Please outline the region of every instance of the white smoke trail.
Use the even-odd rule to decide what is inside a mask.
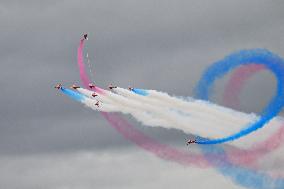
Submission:
[[[148,104],[152,104],[152,105],[170,109],[175,112],[181,115],[183,114],[188,117],[191,116],[200,120],[204,120],[206,123],[211,125],[210,129],[217,131],[219,135],[224,136],[222,131],[227,130],[225,131],[232,133],[237,131],[247,124],[251,123],[252,121],[256,120],[257,116],[253,115],[248,116],[248,114],[240,113],[243,118],[245,117],[247,119],[237,119],[232,116],[230,118],[232,119],[219,119],[223,116],[226,117],[226,113],[232,110],[228,109],[220,111],[215,111],[220,107],[213,104],[203,101],[204,102],[192,99],[190,101],[186,101],[178,98],[169,96],[168,94],[159,92],[152,90],[151,91],[147,90],[150,94],[147,96],[142,96],[134,93],[128,90],[121,88],[115,88],[114,91],[128,98],[138,100]],[[219,124],[226,124],[227,126],[220,131]],[[231,114],[240,112],[230,112]],[[213,122],[215,125],[210,124]],[[219,115],[221,111],[222,115]],[[187,123],[190,124],[190,122]]]
[[[200,128],[205,128],[209,126],[207,122],[202,122],[194,117],[190,118],[172,110],[167,109],[153,106],[154,105],[144,104],[136,100],[132,100],[116,94],[108,91],[103,95],[99,95],[94,98],[101,102],[101,107],[104,107],[104,104],[108,104],[111,103],[113,109],[107,108],[107,112],[115,112],[119,111],[125,114],[130,114],[143,124],[156,127],[158,126],[166,128],[178,128],[174,125],[179,125],[179,127],[184,127],[184,130],[188,130],[187,132],[188,133],[193,132],[198,134],[198,130],[194,131],[195,128],[189,130],[188,129],[188,124],[197,125],[203,126]],[[78,91],[83,94],[89,97],[89,98],[93,98],[91,94],[95,93],[86,89],[80,88],[79,87]],[[87,105],[93,107],[96,102],[88,100],[92,102]],[[218,129],[212,131],[212,134],[218,135]]]
[[[244,128],[249,124],[260,118],[257,115],[252,113],[248,114],[240,112],[205,101],[201,100],[196,100],[192,98],[188,98],[185,100],[181,98],[171,96],[166,93],[160,92],[153,90],[147,90],[148,96],[151,99],[158,100],[166,103],[187,112],[198,113],[204,115],[204,119],[212,124],[212,126],[216,125],[223,130],[229,129],[234,131],[239,131]],[[230,143],[242,147],[248,147],[252,144],[256,142],[261,141],[266,139],[282,126],[284,122],[283,118],[278,116],[274,118],[262,129],[252,133],[247,137],[242,138],[236,141]],[[128,94],[126,89],[121,90],[124,95]],[[223,122],[221,124],[217,124],[216,119]],[[225,136],[233,132],[229,131]],[[135,96],[141,96],[140,94]],[[134,96],[130,94],[129,96]],[[204,136],[203,134],[199,136]]]
[[[126,114],[130,114],[140,122],[145,125],[151,126],[155,126],[166,125],[167,121],[159,119],[153,116],[152,114],[144,112],[137,108],[131,108],[124,100],[128,100],[123,97],[117,96],[116,94],[112,94],[108,91],[104,91],[104,95],[99,95],[95,97],[91,96],[94,92],[83,88],[79,88],[76,90],[82,94],[86,96],[86,97],[83,103],[87,106],[95,110],[107,112],[120,112]],[[98,99],[99,103],[100,101],[99,106],[95,105]]]
[[[106,90],[103,96],[99,94],[95,98],[91,97],[94,92],[79,87],[78,91],[88,97],[83,103],[95,110],[109,112],[119,112],[132,115],[135,119],[145,125],[153,127],[174,128],[182,131],[188,134],[192,134],[210,138],[224,137],[238,131],[259,118],[254,114],[247,114],[226,108],[204,101],[192,99],[188,101],[176,97],[172,97],[167,94],[151,90],[148,96],[142,96],[125,89],[119,88],[114,89],[115,93]],[[257,131],[258,135],[251,134],[250,141],[245,138],[230,143],[239,147],[246,147],[249,142],[262,140],[269,136],[278,128],[281,126],[281,118],[274,118],[269,124],[269,126],[265,127],[261,130]],[[100,102],[100,106],[98,107],[94,104],[98,101]]]
[[[197,116],[204,117],[204,114],[206,114],[206,118],[210,117],[215,121],[220,121],[225,120],[228,124],[229,121],[238,125],[244,125],[248,123],[248,120],[256,119],[257,118],[255,114],[248,115],[241,112],[231,111],[231,109],[215,105],[206,101],[196,100],[192,98],[187,98],[187,100],[171,96],[166,93],[160,92],[153,90],[147,90],[148,94],[147,96],[138,95],[128,90],[122,88],[118,88],[114,90],[119,94],[120,94],[129,98],[133,98],[144,102],[145,103],[149,103],[167,107],[180,110],[191,114]],[[245,117],[244,121],[235,116],[236,114],[240,114],[239,116]],[[218,114],[222,112],[222,119],[220,120],[220,116]]]

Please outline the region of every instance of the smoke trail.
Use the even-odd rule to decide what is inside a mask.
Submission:
[[[85,67],[83,59],[83,53],[84,39],[81,39],[78,49],[77,54],[77,60],[79,68],[80,76],[81,80],[85,86],[89,86],[87,85],[91,82],[90,81],[88,77],[87,74],[83,73],[85,72]]]
[[[235,148],[227,148],[229,151],[228,155],[233,162],[239,164],[248,166],[252,166],[255,160],[268,153],[280,146],[281,140],[284,136],[282,133],[284,130],[283,124],[283,120],[279,120],[278,127],[282,127],[276,132],[272,134],[274,135],[269,136],[270,135],[266,130],[264,133],[265,135],[270,137],[266,137],[265,140],[259,143],[255,144],[246,150]],[[144,90],[148,93],[147,97],[150,96],[154,97],[163,102],[168,101],[170,105],[175,106],[183,105],[185,104],[183,100],[175,98],[176,97],[171,97],[165,93],[163,93],[151,90]],[[131,92],[124,89],[117,88],[118,93],[126,95]],[[269,123],[269,127],[270,131],[276,130],[278,128],[271,128],[276,126],[273,123],[277,120],[275,119]],[[209,117],[207,115],[203,118],[214,126],[217,123],[207,118]],[[259,141],[259,134],[254,137],[249,137],[246,141],[254,141],[255,138]],[[240,116],[231,111],[230,114],[239,119],[245,119],[240,117]],[[222,129],[226,128],[226,125],[219,125]],[[203,113],[204,111],[198,111],[195,109],[192,110],[195,112],[199,112]],[[219,115],[218,119],[222,119],[224,117]],[[144,103],[150,103],[144,99]],[[148,99],[151,103],[155,103],[155,102]],[[139,98],[145,98],[143,95]],[[136,96],[135,99],[139,99]],[[226,111],[225,109],[221,111]],[[249,144],[244,144],[247,146]],[[229,83],[228,85],[232,86]],[[174,103],[179,102],[181,103]],[[158,105],[158,103],[155,104]]]
[[[192,164],[196,166],[201,168],[205,168],[209,166],[207,161],[204,159],[202,155],[189,154],[189,153],[181,151],[163,144],[162,144],[155,140],[145,135],[130,124],[125,120],[120,117],[116,114],[112,114],[104,112],[101,114],[108,120],[111,125],[127,139],[133,142],[142,148],[150,152],[151,152],[157,156],[166,160],[169,160],[177,162],[183,165],[188,165]],[[83,103],[90,107],[93,107],[94,102],[86,102],[86,97],[74,91],[62,87],[61,90],[63,93],[75,100]],[[99,108],[94,108],[97,109]]]
[[[233,154],[227,153],[220,147],[222,146],[212,145],[213,146],[200,145],[206,159],[217,168],[217,170],[225,176],[231,178],[234,182],[246,187],[250,188],[259,189],[279,189],[284,188],[284,178],[273,178],[267,174],[251,169],[246,168],[233,163],[235,159],[230,158],[227,156],[233,156]],[[258,148],[251,148],[250,151],[252,154],[254,150],[259,150],[260,146],[269,144],[268,140],[258,145]],[[208,91],[211,86],[212,85],[208,85],[203,87],[204,91]],[[214,72],[211,76],[213,78],[217,77],[214,74],[218,74],[218,72]],[[213,158],[217,155],[222,158]],[[256,155],[257,156],[252,156],[253,158],[260,157]],[[204,95],[209,96],[209,93]],[[197,90],[199,87],[197,84]],[[196,97],[202,97],[201,95]],[[201,94],[200,92],[196,95]],[[284,129],[282,127],[280,130]],[[241,154],[241,158],[242,156],[244,154]],[[200,81],[202,81],[202,77],[201,79]]]
[[[167,112],[163,112],[162,109],[155,108],[148,105],[144,105],[137,101],[130,100],[122,96],[120,96],[111,92],[107,91],[103,95],[99,95],[94,98],[100,101],[102,108],[98,108],[99,111],[105,110],[107,112],[120,112],[126,114],[131,114],[138,121],[145,125],[150,126],[161,126],[168,127],[172,126],[168,123],[172,120],[170,120]],[[93,95],[92,97],[93,92],[83,88],[78,88],[77,90],[82,94],[87,96],[88,97],[90,102],[84,101],[85,102],[83,103],[92,108],[93,104],[95,104],[92,99],[93,99]],[[85,103],[91,103],[90,105]]]
[[[228,148],[229,152],[228,155],[233,162],[244,165],[251,166],[256,160],[279,147],[284,139],[284,128],[283,123],[280,128],[274,133],[265,140],[255,144],[249,149],[246,150],[234,148]],[[266,67],[262,65],[247,65],[239,68],[232,76],[225,88],[225,92],[224,99],[226,99],[230,93],[233,97],[230,99],[238,99],[238,95],[241,90],[241,88],[244,83],[253,73],[261,70]],[[170,105],[172,105],[176,107],[180,106],[184,106],[184,101],[170,96],[165,93],[158,92],[153,90],[146,90],[140,89],[138,90],[131,90],[135,93],[144,96],[150,96],[159,100],[163,102],[168,101]],[[126,92],[120,89],[117,91],[121,94],[125,95],[128,91]],[[206,120],[211,124],[210,119],[206,116]],[[195,112],[201,112],[203,115],[205,111],[197,111],[194,109]],[[231,88],[234,92],[230,91]],[[153,100],[151,103],[155,103]],[[239,116],[233,116],[237,118]],[[232,115],[232,112],[229,113]],[[139,91],[138,93],[135,91]],[[155,104],[159,105],[158,103]]]
[[[217,170],[225,176],[228,177],[234,181],[234,182],[239,184],[245,187],[256,189],[280,189],[284,188],[284,179],[280,178],[273,178],[271,177],[267,174],[250,169],[243,167],[235,165],[229,161],[224,150],[219,146],[213,145],[215,146],[211,146],[201,145],[201,149],[203,150],[204,155],[208,161],[209,162],[213,164],[217,169]],[[219,157],[221,156],[222,158],[214,158],[214,154],[218,154]]]
[[[137,145],[145,150],[150,152],[163,159],[168,160],[174,161],[180,164],[185,165],[194,165],[201,168],[205,168],[209,166],[207,161],[206,161],[202,155],[197,155],[193,153],[184,152],[171,147],[160,143],[154,139],[147,136],[145,134],[138,130],[125,120],[120,118],[118,115],[114,115],[108,116],[111,114],[107,114],[103,113],[105,118],[110,122],[113,127],[127,139],[133,142]]]
[[[237,112],[228,108],[223,107],[210,103],[206,101],[198,100],[188,97],[187,98],[175,97],[171,96],[166,93],[153,90],[148,90],[138,89],[141,91],[145,91],[143,95],[143,96],[147,96],[148,102],[149,104],[149,98],[151,101],[151,103],[155,103],[158,105],[156,102],[158,102],[163,105],[178,109],[187,112],[191,113],[191,114],[203,116],[203,119],[206,114],[206,118],[210,120],[219,121],[228,124],[228,122],[234,123],[238,125],[238,129],[240,125],[242,125],[247,124],[248,120],[251,120],[256,119],[256,116],[252,114],[250,115],[240,112]],[[220,119],[220,111],[222,115],[222,119]],[[240,118],[238,116],[242,116],[242,119],[238,119]],[[232,126],[230,125],[229,129],[232,129]],[[139,94],[141,93],[137,93],[135,94]],[[130,95],[127,96],[131,97]]]
[[[204,155],[197,155],[193,153],[188,153],[180,151],[159,143],[153,139],[144,135],[143,133],[136,129],[125,120],[115,114],[102,113],[104,117],[108,120],[115,129],[127,139],[135,143],[142,148],[150,152],[151,152],[157,156],[168,160],[172,160],[184,165],[195,165],[201,167],[206,167],[209,165],[208,163],[218,166],[222,169],[228,170],[228,166],[225,167],[224,164],[220,164],[220,161],[217,161],[223,159],[221,155],[212,156],[212,151],[206,153],[206,158],[213,157],[204,161]],[[236,165],[232,164],[231,163],[230,172],[221,172],[225,175],[227,175],[237,183],[242,184],[240,185],[246,186],[253,188],[257,188],[253,183],[254,179],[251,181],[250,186],[248,186],[247,181],[253,178],[255,172],[250,171],[253,174],[247,175],[243,174],[251,170],[241,170],[241,168]],[[283,189],[283,184],[281,184],[281,180],[275,182],[278,187]],[[237,178],[243,178],[244,175],[249,177],[243,181]],[[265,182],[271,181],[269,177],[265,177],[264,183]],[[210,146],[210,150],[214,148],[214,146]],[[204,145],[203,148],[207,148]],[[81,69],[80,74],[81,76]]]
[[[147,151],[152,153],[158,157],[167,160],[171,160],[179,163],[183,165],[194,165],[198,167],[208,167],[208,162],[204,159],[203,155],[196,155],[192,153],[184,152],[171,147],[160,143],[154,139],[147,136],[142,132],[137,129],[117,114],[111,113],[101,112],[102,116],[109,122],[111,126],[115,129],[126,139],[134,143]],[[83,55],[84,39],[82,39],[79,44],[77,56],[78,63],[80,76],[82,82],[85,87],[88,88],[89,80],[88,76],[86,73],[83,60]],[[104,94],[104,93],[100,88],[96,87],[91,90],[98,92]]]
[[[253,74],[262,70],[266,67],[262,65],[253,64],[251,65],[244,65],[239,68],[233,72],[233,74],[230,78],[227,85],[226,85],[223,97],[223,102],[229,107],[236,109],[239,107],[240,100],[239,99],[239,95],[241,90],[245,83]]]
[[[148,94],[149,93],[145,90],[134,88],[132,91],[137,94],[144,96],[147,96]]]
[[[209,148],[203,147],[203,149],[208,162],[216,166],[225,176],[229,176],[233,178],[236,182],[241,182],[242,185],[252,188],[279,188],[283,187],[284,182],[280,179],[271,179],[268,175],[251,170],[245,168],[237,167],[228,161],[224,152],[221,148],[214,146]],[[157,143],[150,138],[140,134],[140,132],[137,132],[131,128],[131,125],[128,125],[127,122],[122,121],[118,122],[111,122],[116,125],[116,129],[124,134],[124,136],[136,142],[136,144],[147,150],[155,153],[159,157],[170,160],[175,159],[179,164],[187,165],[194,162],[196,164],[201,167],[207,167],[208,165],[201,156],[197,155],[189,155],[185,153],[182,153],[174,149],[161,144]],[[87,98],[80,94],[69,89],[61,88],[63,93],[78,101],[85,103]],[[113,121],[113,119],[109,119],[108,115],[105,115],[109,121]],[[218,155],[215,153],[218,152]],[[88,103],[85,105],[89,105]]]
[[[259,120],[245,128],[234,134],[227,137],[216,139],[210,140],[206,139],[197,141],[198,144],[215,144],[222,143],[234,140],[244,136],[262,127],[280,112],[284,104],[284,90],[283,85],[284,79],[283,75],[284,71],[284,66],[283,68],[284,61],[278,56],[273,54],[266,50],[262,49],[257,49],[253,50],[245,50],[235,53],[216,63],[209,67],[205,72],[199,82],[196,88],[196,96],[204,100],[208,100],[209,88],[210,90],[211,86],[216,79],[221,77],[228,72],[234,68],[240,65],[245,65],[253,63],[263,65],[273,72],[277,80],[277,90],[276,94],[272,99],[268,105],[264,109]]]
[[[176,110],[165,107],[165,106],[161,107],[151,103],[141,103],[141,101],[135,99],[127,98],[123,96],[118,95],[111,92],[105,92],[104,95],[99,95],[95,98],[100,98],[103,103],[106,98],[113,101],[110,102],[115,107],[114,111],[119,111],[123,113],[130,114],[140,122],[145,125],[153,127],[173,128],[181,130],[187,133],[194,133],[205,134],[204,128],[206,128],[212,137],[222,134],[222,129],[216,127],[215,129],[211,127],[207,120],[206,121],[207,116],[200,118],[193,115],[188,115],[180,111],[176,111]],[[77,90],[88,96],[93,92],[80,88]],[[218,125],[219,122],[215,121],[214,125]],[[190,124],[193,127],[186,127]],[[193,112],[196,112],[193,108]]]
[[[176,97],[172,97],[165,93],[159,92],[152,90],[144,90],[149,94],[146,96],[138,95],[131,92],[122,88],[118,88],[114,90],[124,96],[128,98],[140,101],[146,104],[150,104],[163,107],[163,109],[170,108],[174,109],[174,112],[171,111],[166,114],[169,115],[173,115],[178,121],[183,123],[174,125],[173,128],[179,129],[186,133],[198,134],[203,137],[205,136],[215,138],[219,136],[227,135],[231,133],[238,132],[243,126],[253,122],[259,118],[254,115],[249,115],[244,113],[238,112],[203,101],[191,99],[187,101]],[[250,144],[263,140],[271,139],[270,134],[281,126],[283,121],[281,118],[277,117],[268,123],[270,125],[263,129],[256,135],[252,135],[248,138],[244,138],[241,140],[231,142],[231,144],[242,148],[248,148],[251,146],[247,144]],[[235,150],[237,155],[236,161],[240,161],[238,152],[241,150]],[[193,124],[192,119],[200,121]],[[178,116],[186,117],[188,119],[183,119]],[[242,161],[248,161],[246,160],[243,156]],[[203,122],[208,123],[205,125]]]
[[[67,89],[63,87],[61,87],[60,90],[65,94],[71,98],[77,101],[82,102],[86,99],[85,98],[84,96],[69,89]]]
[[[213,119],[215,123],[220,122],[228,124],[233,123],[238,126],[246,124],[249,120],[256,119],[256,116],[234,111],[230,109],[215,105],[204,101],[198,100],[188,97],[187,99],[178,97],[173,97],[164,92],[160,92],[153,90],[138,89],[144,93],[135,93],[133,89],[133,93],[127,90],[120,88],[118,88],[114,91],[128,98],[134,99],[146,103],[167,108],[174,109],[179,111],[185,115],[190,116],[195,116],[201,119],[207,118],[209,122]],[[230,130],[235,126],[230,126]],[[241,115],[242,119],[239,118]],[[219,118],[222,116],[222,119]],[[237,116],[234,114],[238,114]],[[228,127],[224,128],[227,129]],[[215,126],[210,126],[213,127]]]
[[[101,111],[114,111],[115,109],[116,108],[116,111],[120,111],[120,110],[112,105],[111,104],[107,104],[105,103],[99,106],[95,105],[97,101],[93,99],[92,99],[87,96],[83,94],[81,94],[75,91],[62,87],[59,89],[63,92],[62,93],[66,95],[72,99],[80,102],[94,110]]]
[[[280,147],[284,140],[284,123],[282,126],[266,140],[261,142],[254,145],[251,149],[247,150],[229,149],[228,157],[233,161],[236,162],[237,159],[241,160],[243,164],[249,165],[268,153]],[[265,67],[261,65],[257,65],[253,64],[254,65],[250,65],[242,66],[238,69],[234,71],[231,77],[225,87],[223,98],[223,102],[228,106],[235,107],[233,108],[238,108],[240,103],[239,100],[239,96],[246,81],[253,75],[265,69]]]
[[[214,165],[226,176],[228,176],[235,181],[235,182],[247,187],[252,188],[283,188],[284,185],[283,180],[284,179],[278,178],[275,179],[266,174],[258,172],[254,170],[240,167],[235,164],[230,163],[231,159],[230,161],[223,158],[221,157],[225,155],[223,149],[220,153],[220,149],[218,155],[213,156],[212,151],[218,147],[213,146],[215,147],[210,146],[210,148],[207,147],[207,154],[204,156],[209,159],[207,160]],[[259,145],[258,148],[254,148],[250,149],[252,151],[246,151],[246,153],[253,153],[256,151],[259,153],[253,154],[252,159],[254,159],[258,156],[267,153],[267,151],[259,151]],[[274,140],[272,135],[269,139],[264,142],[260,144],[263,148],[263,144],[266,147],[272,147],[273,143],[269,142]],[[235,162],[239,157],[235,150],[235,155],[237,155],[233,162],[235,163]],[[248,162],[242,161],[242,163],[248,164]],[[282,128],[279,130],[283,130],[283,126]],[[239,149],[237,152],[241,152]]]
[[[90,80],[87,75],[85,71],[85,68],[83,55],[84,41],[85,39],[84,38],[80,40],[80,42],[77,52],[77,62],[79,69],[81,81],[86,88],[90,88],[89,85],[91,83]],[[91,90],[93,90],[98,93],[103,93],[103,90],[96,86]]]
[[[144,95],[148,93],[146,92],[143,91],[143,90],[136,90],[140,92],[140,94]],[[80,50],[82,55],[82,49],[79,49],[83,47],[82,45],[82,41],[81,40],[80,47],[78,50],[78,53]],[[85,77],[80,77],[83,78],[87,78],[87,76]],[[80,69],[80,73],[83,73],[81,71]],[[77,54],[80,56],[80,53]],[[79,58],[78,57],[78,59],[79,59]],[[82,67],[81,68],[82,70]],[[85,83],[86,83],[86,82],[85,81]],[[142,91],[142,94],[141,92]],[[203,112],[204,112],[204,111],[203,110]]]

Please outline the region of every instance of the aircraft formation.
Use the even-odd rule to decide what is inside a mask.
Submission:
[[[196,140],[189,139],[188,141],[187,139],[186,145],[192,144],[197,142],[196,141]],[[74,84],[71,87],[70,85],[70,89],[76,90],[82,87],[79,86]],[[59,83],[55,85],[54,88],[60,90],[58,89],[62,89],[62,87],[63,87],[61,83]],[[117,88],[118,87],[111,84],[109,84],[108,87],[108,89],[112,90]],[[95,88],[97,86],[93,83],[89,83],[88,86],[91,89]],[[95,92],[94,92],[90,95],[95,98],[99,96],[99,94]],[[100,107],[100,103],[101,103],[98,99],[94,105],[98,107]],[[128,87],[129,92],[130,91],[132,91],[135,89],[132,87]],[[84,38],[86,39],[85,36],[84,34]]]

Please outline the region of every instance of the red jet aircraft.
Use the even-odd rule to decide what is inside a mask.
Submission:
[[[196,140],[193,140],[189,139],[186,144],[189,145],[189,144],[196,143]]]
[[[99,102],[98,100],[95,104],[98,108],[99,106]]]
[[[90,89],[97,87],[92,83],[91,82],[88,86],[90,87],[88,88],[92,88]]]
[[[80,87],[73,84],[70,88],[71,88],[75,90],[79,88],[80,88]]]
[[[111,84],[107,87],[112,90],[113,88],[117,88],[117,86],[114,86]]]
[[[62,85],[61,84],[58,84],[53,88],[60,89],[62,88]]]
[[[128,87],[128,88],[131,92],[134,88],[132,87]]]
[[[88,34],[85,34],[83,35],[84,39],[88,40]]]

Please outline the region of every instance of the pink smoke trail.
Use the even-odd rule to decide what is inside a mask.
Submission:
[[[192,164],[201,168],[205,168],[209,166],[208,161],[201,155],[190,154],[186,152],[183,152],[163,144],[162,144],[155,140],[145,135],[117,114],[111,113],[102,112],[103,117],[109,122],[111,126],[117,130],[123,137],[131,141],[140,147],[148,151],[161,158],[174,161],[183,165],[187,165]],[[88,83],[89,85],[90,81],[85,71],[85,68],[83,60],[83,55],[84,39],[82,39],[78,48],[77,54],[79,70],[80,70],[80,77],[82,82],[85,87],[89,88]],[[95,87],[94,91],[102,94],[103,90],[99,87]]]
[[[159,157],[167,160],[171,160],[183,165],[188,165],[193,164],[198,167],[202,168],[206,168],[210,165],[208,165],[208,161],[203,158],[203,156],[194,154],[190,154],[186,152],[183,152],[171,147],[160,143],[155,140],[154,139],[147,136],[143,133],[138,130],[125,120],[119,117],[118,115],[103,113],[104,117],[108,120],[111,125],[127,139],[133,142],[140,147],[150,152]]]
[[[139,146],[144,149],[163,159],[174,161],[180,164],[185,165],[196,165],[194,166],[205,168],[209,166],[208,162],[203,155],[199,154],[190,153],[181,151],[161,143],[145,135],[145,134],[138,130],[124,119],[117,114],[111,113],[102,112],[103,117],[109,122],[111,126],[119,132],[123,137]],[[275,144],[277,147],[282,143],[271,143],[274,139],[274,135],[267,140],[248,150],[244,150],[235,148],[233,149],[229,149],[230,153],[227,154],[234,163],[240,165],[244,165],[254,167],[254,161],[261,156],[269,152],[269,148],[275,148]],[[228,84],[226,89],[227,93],[233,94],[237,95],[232,99],[238,99],[238,95],[240,90],[245,82],[245,78],[248,78],[253,72],[253,70],[261,70],[261,68],[257,67],[254,69],[250,68],[248,72],[245,68],[238,72],[241,76],[233,76],[230,84]],[[84,39],[82,39],[79,46],[78,51],[78,63],[80,71],[80,76],[83,83],[85,87],[89,88],[88,84],[90,81],[86,73],[83,59],[83,55]],[[95,89],[90,89],[102,94],[103,90],[99,87],[95,87]],[[233,85],[236,85],[239,90],[238,90],[233,93],[235,89]],[[283,138],[283,134],[279,134],[278,137]],[[281,133],[284,133],[284,128],[281,128]],[[229,98],[226,98],[227,102],[228,102]],[[243,79],[238,79],[241,77]]]
[[[234,162],[248,166],[254,164],[256,164],[256,161],[265,155],[277,149],[284,141],[284,126],[281,126],[276,132],[267,139],[254,145],[248,150],[241,150],[239,149],[229,150],[228,157]]]
[[[84,38],[80,40],[80,42],[77,52],[77,62],[79,67],[80,77],[82,82],[85,87],[90,89],[89,85],[91,83],[89,78],[88,77],[88,76],[85,71],[84,58],[83,54],[84,40],[85,40]],[[91,89],[100,94],[103,94],[103,90],[100,88],[96,86],[94,87],[92,88],[94,89]]]
[[[257,162],[256,160],[270,152],[278,148],[284,141],[284,125],[267,139],[264,141],[258,143],[253,146],[248,150],[242,150],[238,149],[230,150],[230,153],[228,155],[233,162],[237,161],[241,164],[246,165],[250,165]],[[242,66],[238,69],[234,71],[230,79],[226,85],[224,91],[223,100],[226,105],[234,108],[238,108],[240,104],[239,97],[241,91],[247,80],[255,74],[265,69],[265,67],[261,65],[256,65],[252,65]]]
[[[240,103],[239,96],[240,92],[244,85],[247,80],[254,74],[264,69],[265,67],[262,65],[250,65],[252,64],[245,66],[241,66],[234,72],[225,88],[223,97],[223,101],[225,104],[226,105],[234,109],[236,109],[238,108]]]

